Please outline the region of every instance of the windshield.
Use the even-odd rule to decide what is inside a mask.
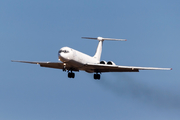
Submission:
[[[65,53],[69,53],[69,51],[67,50],[60,50],[59,53],[63,53],[61,52]]]

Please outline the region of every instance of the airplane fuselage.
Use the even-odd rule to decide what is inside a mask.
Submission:
[[[77,68],[78,66],[79,70],[84,69],[83,67],[85,67],[84,65],[88,63],[92,63],[96,64],[100,62],[101,61],[99,61],[95,58],[83,53],[71,48],[67,47],[64,47],[60,49],[58,53],[58,56],[59,60],[66,64],[67,62],[68,64],[68,65],[72,67],[71,69]],[[86,72],[90,72],[92,71],[88,71]],[[67,67],[69,70],[68,66]]]

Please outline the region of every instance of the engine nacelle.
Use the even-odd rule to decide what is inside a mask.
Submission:
[[[100,61],[100,64],[107,64],[107,62],[105,61]]]
[[[116,65],[114,62],[110,61],[109,62],[108,60],[107,65]]]

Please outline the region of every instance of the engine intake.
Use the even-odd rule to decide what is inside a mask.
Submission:
[[[107,64],[107,62],[105,61],[100,61],[100,64]]]
[[[108,61],[107,64],[110,65],[116,65],[114,62],[110,61]]]

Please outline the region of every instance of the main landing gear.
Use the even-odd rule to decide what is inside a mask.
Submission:
[[[66,68],[65,64],[66,65],[64,62],[64,66],[62,70],[65,72],[67,70],[68,72],[68,78],[75,78],[75,73],[72,72],[72,69],[67,69]],[[97,71],[94,75],[94,79],[96,80],[100,80],[100,73],[99,75]]]
[[[95,75],[94,73],[94,79],[96,80],[100,80],[100,74],[96,73]]]
[[[68,72],[68,78],[74,78],[75,76],[75,72],[74,74],[71,70],[71,72]]]

